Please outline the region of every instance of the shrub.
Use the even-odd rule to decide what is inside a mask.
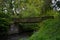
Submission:
[[[6,34],[9,28],[10,23],[12,20],[11,21],[11,16],[9,14],[1,13],[0,14],[0,35]]]
[[[60,40],[60,19],[59,18],[57,19],[51,20],[47,20],[42,23],[40,30],[32,35],[32,37],[31,37],[27,40],[55,40],[59,39]]]

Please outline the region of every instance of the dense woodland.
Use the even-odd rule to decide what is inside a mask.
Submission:
[[[43,18],[41,22],[31,23],[24,23],[20,22],[22,23],[18,22],[20,23],[16,23],[14,24],[19,25],[23,26],[18,28],[24,28],[20,31],[24,30],[22,31],[27,31],[32,30],[33,32],[33,34],[27,39],[25,40],[60,40],[60,11],[54,10],[55,9],[51,6],[52,4],[52,0],[0,0],[0,37],[9,33],[6,32],[8,31],[11,24],[13,24],[14,20],[16,21],[15,18],[18,19],[19,19],[23,18],[21,19],[26,18],[39,17],[41,18],[42,17],[46,18],[43,16],[48,16],[46,17],[51,16],[55,17],[51,19],[47,18],[45,21]],[[59,5],[60,5],[60,3],[56,3]],[[20,39],[18,40],[22,40],[24,39]],[[59,7],[60,9],[60,6]]]

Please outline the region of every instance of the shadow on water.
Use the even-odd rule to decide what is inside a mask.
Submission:
[[[32,32],[23,32],[19,34],[19,33],[12,34],[8,36],[8,40],[16,40],[21,39],[21,38],[25,40],[32,35]]]
[[[16,33],[8,35],[7,34],[1,35],[0,36],[0,40],[15,40],[24,39],[25,40],[33,34],[33,32],[31,31],[28,32],[27,30],[26,32]]]
[[[21,32],[23,33],[18,34],[20,33],[17,33],[9,35],[2,35],[0,36],[0,40],[15,40],[24,39],[25,40],[32,35],[32,32]]]

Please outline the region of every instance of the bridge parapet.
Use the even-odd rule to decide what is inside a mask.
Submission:
[[[41,17],[33,17],[27,18],[23,18],[17,19],[19,18],[14,18],[14,22],[23,23],[37,23],[47,19],[54,19],[54,17],[52,16],[45,16]]]

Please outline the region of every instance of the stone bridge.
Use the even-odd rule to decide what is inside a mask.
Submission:
[[[14,22],[21,23],[38,23],[44,21],[42,20],[50,19],[54,19],[54,17],[52,16],[45,16],[41,17],[36,17],[24,18],[19,18],[21,19],[17,18],[14,18]]]
[[[54,19],[54,17],[52,16],[46,16],[42,17],[33,17],[27,18],[23,18],[17,19],[19,18],[14,18],[13,22],[14,20],[13,25],[12,23],[8,32],[8,34],[20,33],[19,32],[19,26],[15,24],[22,23],[39,23],[43,21],[44,20],[50,19]]]

